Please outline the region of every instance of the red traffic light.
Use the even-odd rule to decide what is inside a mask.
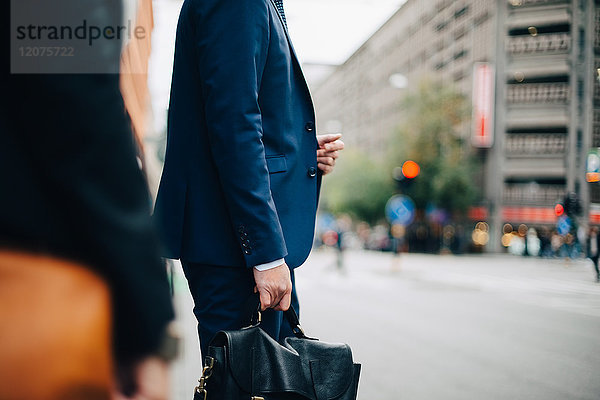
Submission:
[[[411,160],[407,160],[402,166],[402,174],[403,174],[405,178],[412,179],[419,175],[420,171],[420,169],[419,165],[415,162]]]
[[[561,203],[559,203],[554,206],[555,215],[558,216],[558,217],[563,215],[564,213],[564,207]]]

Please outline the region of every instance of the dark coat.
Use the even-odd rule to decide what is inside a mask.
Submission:
[[[595,255],[591,255],[591,241],[592,239],[589,233],[586,239],[586,254],[588,258],[599,258],[600,254],[600,233],[597,233],[595,238],[596,242],[596,247],[597,251]]]
[[[159,255],[157,240],[150,217],[150,201],[145,181],[136,161],[132,134],[119,89],[119,76],[115,74],[77,75],[10,75],[7,63],[3,62],[0,85],[6,103],[0,110],[0,247],[53,255],[87,264],[107,280],[113,294],[117,356],[127,360],[147,355],[158,348],[167,323],[174,317],[165,270]],[[118,48],[105,52],[111,56],[104,61],[118,68],[119,52]],[[105,1],[89,2],[90,7],[102,8]]]

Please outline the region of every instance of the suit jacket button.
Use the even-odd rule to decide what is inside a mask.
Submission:
[[[249,255],[253,254],[251,253],[253,252],[249,249],[245,249],[244,252],[244,254]]]
[[[315,127],[313,122],[307,122],[305,125],[305,130],[308,132],[313,132]]]
[[[314,178],[316,176],[317,172],[316,168],[314,167],[310,167],[307,172],[307,174],[310,178]]]

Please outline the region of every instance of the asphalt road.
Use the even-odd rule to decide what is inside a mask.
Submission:
[[[353,347],[355,360],[363,364],[359,399],[364,400],[480,400],[509,399],[542,400],[600,400],[600,284],[595,283],[591,265],[584,261],[571,262],[502,256],[476,256],[470,257],[403,255],[397,258],[389,254],[366,252],[345,253],[345,270],[341,272],[335,268],[335,251],[316,251],[297,273],[297,284],[301,305],[301,321],[308,334],[330,342],[347,342]],[[192,306],[183,277],[179,273],[176,277],[176,300],[185,339],[182,357],[173,367],[173,400],[189,400],[200,368]]]

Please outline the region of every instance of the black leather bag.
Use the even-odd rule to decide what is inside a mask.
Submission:
[[[348,345],[326,343],[306,336],[300,326],[297,315],[291,307],[284,315],[292,328],[295,336],[286,338],[283,345],[274,340],[260,328],[260,315],[257,324],[237,331],[220,331],[210,343],[202,377],[194,392],[194,400],[356,400],[361,366],[353,362],[351,349]]]

